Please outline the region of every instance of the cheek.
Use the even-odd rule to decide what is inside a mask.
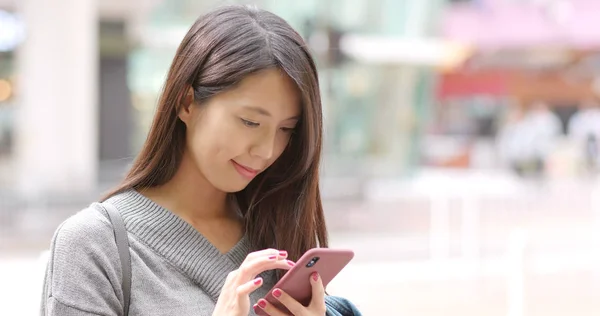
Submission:
[[[192,149],[196,158],[201,160],[201,163],[209,168],[216,167],[215,165],[224,163],[235,157],[243,146],[244,137],[235,134],[235,127],[216,119],[209,122],[199,125],[194,132],[192,138],[192,142],[188,144]]]
[[[273,157],[270,162],[270,164],[274,163],[283,153],[287,147],[288,147],[291,140],[291,136],[287,133],[281,133],[281,135],[278,135],[278,137],[276,141],[274,153]]]

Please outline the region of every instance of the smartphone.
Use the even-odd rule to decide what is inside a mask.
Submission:
[[[354,258],[354,252],[350,250],[346,250],[325,248],[314,248],[307,251],[296,263],[278,282],[273,289],[278,288],[291,296],[305,306],[308,306],[312,297],[312,287],[310,283],[310,277],[313,272],[319,273],[324,287]],[[272,296],[272,291],[268,291],[270,292],[263,298],[282,311],[291,314],[276,298]],[[254,310],[257,315],[268,315],[260,307],[256,306]]]

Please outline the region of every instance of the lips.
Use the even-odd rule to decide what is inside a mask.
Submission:
[[[240,164],[232,160],[232,163],[237,172],[244,177],[249,179],[253,179],[259,172],[259,170],[254,169]]]

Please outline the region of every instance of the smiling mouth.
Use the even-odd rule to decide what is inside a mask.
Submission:
[[[249,179],[253,179],[259,172],[259,170],[253,169],[245,166],[238,163],[233,160],[231,160],[234,167],[238,173],[244,177]]]

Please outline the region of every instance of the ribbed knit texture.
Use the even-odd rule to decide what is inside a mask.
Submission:
[[[182,219],[135,191],[130,191],[107,200],[119,209],[129,233],[134,235],[149,247],[179,268],[196,283],[204,288],[209,295],[216,300],[219,295],[221,287],[230,271],[237,269],[246,257],[249,249],[247,239],[243,237],[227,254],[222,254],[205,238],[194,228]]]
[[[132,263],[132,287],[130,315],[211,315],[228,273],[238,268],[248,254],[249,244],[246,238],[242,238],[229,252],[222,254],[198,231],[178,216],[135,191],[131,190],[108,199],[122,214],[128,233]],[[42,306],[42,315],[122,315],[123,294],[120,288],[122,277],[118,254],[111,225],[104,210],[96,203],[64,222],[53,237],[51,257],[46,276]],[[251,295],[251,304],[264,296],[274,283],[274,272],[261,274],[265,280],[264,286]],[[248,314],[254,314],[251,308]]]

